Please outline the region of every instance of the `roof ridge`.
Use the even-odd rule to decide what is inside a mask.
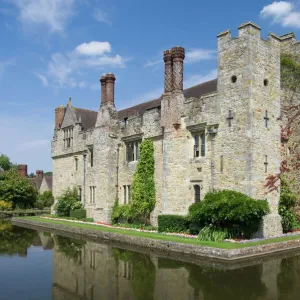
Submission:
[[[77,109],[93,112],[98,113],[97,111],[83,108],[75,107],[72,108]]]
[[[213,81],[217,80],[217,78],[213,79],[212,79],[208,81],[203,82],[198,84],[185,89],[183,90],[186,91],[193,88],[206,84]]]

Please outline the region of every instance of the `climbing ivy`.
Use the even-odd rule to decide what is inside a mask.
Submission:
[[[155,206],[156,198],[155,192],[154,171],[154,146],[152,140],[144,140],[140,145],[140,158],[138,162],[137,168],[134,175],[132,187],[132,196],[131,203],[133,218],[136,221],[141,221],[146,224],[149,223],[150,214],[153,210]]]

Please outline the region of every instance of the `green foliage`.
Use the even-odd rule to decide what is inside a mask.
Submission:
[[[189,222],[185,216],[175,215],[159,215],[158,218],[158,231],[161,232],[176,232],[178,233],[183,232],[187,232],[189,228]]]
[[[205,226],[205,227],[201,229],[199,233],[198,238],[201,241],[211,241],[220,242],[225,240],[226,239],[230,239],[233,237],[232,234],[229,229],[225,228],[220,228],[213,226]]]
[[[132,208],[131,210],[133,219],[136,221],[138,220],[144,223],[149,223],[150,214],[153,210],[155,206],[156,198],[155,192],[154,171],[154,148],[152,140],[144,140],[140,145],[140,157],[138,163],[137,168],[134,175],[132,187],[132,198],[130,204]]]
[[[58,201],[56,205],[55,204],[55,209],[58,216],[69,216],[70,214],[70,210],[77,209],[81,209],[82,205],[80,201],[78,201],[78,193],[76,188],[75,187],[72,189],[68,188],[59,198],[58,196]]]
[[[247,238],[250,238],[252,234],[258,231],[263,216],[265,216],[269,211],[269,207],[266,200],[255,200],[239,192],[228,190],[221,191],[207,193],[203,201],[191,205],[189,209],[189,219],[193,225],[199,228],[207,226],[213,226],[214,228],[225,229],[225,228],[229,230],[233,236],[243,236]]]
[[[70,213],[70,217],[80,219],[78,220],[83,219],[87,218],[86,217],[86,210],[84,209],[76,209],[72,210],[71,208]]]
[[[51,191],[45,191],[45,192],[39,195],[39,200],[41,200],[45,208],[46,207],[50,207],[52,206],[54,202],[54,198]]]
[[[11,211],[12,209],[12,202],[11,202],[0,200],[0,211]]]
[[[55,243],[57,246],[57,250],[63,254],[66,257],[72,260],[76,263],[81,264],[81,253],[82,249],[86,243],[85,241],[74,239],[69,238],[57,235],[56,235],[54,239],[55,239]]]
[[[281,81],[283,86],[293,92],[299,92],[300,90],[300,63],[298,62],[297,61],[297,57],[294,56],[290,54],[284,53],[281,56]]]
[[[0,167],[5,171],[10,170],[13,165],[8,156],[7,156],[3,154],[1,154],[0,157]]]
[[[282,218],[282,224],[284,233],[285,232],[289,231],[295,227],[297,223],[295,208],[297,198],[296,194],[292,192],[290,188],[286,177],[282,175],[281,177],[281,181],[280,198],[278,211]]]
[[[121,205],[121,207],[118,203],[118,199],[117,201],[116,199],[112,210],[112,222],[113,224],[120,223],[130,223],[133,221],[132,218],[131,205],[129,204]]]
[[[44,176],[53,176],[53,172],[46,172],[45,171]]]
[[[39,209],[43,209],[44,208],[44,204],[42,200],[38,199],[34,204],[34,207]]]
[[[23,177],[19,175],[17,171],[13,169],[9,170],[0,174],[0,199],[8,202],[12,202],[14,208],[18,207],[24,209],[33,207],[38,195],[38,191],[33,186],[28,179]]]

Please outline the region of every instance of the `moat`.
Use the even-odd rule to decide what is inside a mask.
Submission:
[[[172,259],[163,254],[138,250],[133,252],[121,245],[117,247],[108,243],[96,243],[15,226],[8,221],[0,220],[0,299],[7,300],[47,299],[58,300],[84,299],[88,300],[97,299],[144,299],[172,299],[206,300],[221,299],[225,300],[246,299],[298,299],[300,291],[300,251],[287,253],[275,256],[232,264],[222,264],[217,262],[205,260],[192,262],[182,258]]]

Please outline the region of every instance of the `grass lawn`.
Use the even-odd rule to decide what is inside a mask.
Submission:
[[[44,223],[61,224],[66,226],[75,227],[86,228],[105,232],[109,232],[145,238],[168,241],[173,242],[203,246],[226,249],[234,249],[273,243],[300,239],[300,234],[298,235],[276,238],[242,244],[226,242],[221,242],[201,241],[194,239],[183,237],[169,235],[157,233],[141,232],[133,230],[127,230],[116,228],[105,227],[100,225],[96,225],[77,223],[55,220],[44,219],[39,217],[31,216],[33,217],[19,217],[19,219],[23,219],[36,221]]]

